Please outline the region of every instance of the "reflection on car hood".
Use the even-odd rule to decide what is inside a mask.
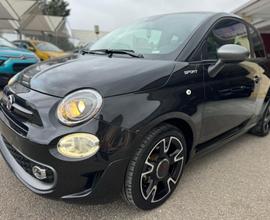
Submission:
[[[41,51],[46,54],[51,58],[63,57],[64,56],[71,55],[68,53],[66,53],[62,51],[57,52],[55,51]]]
[[[88,55],[84,56],[78,55],[71,55],[73,56],[53,60],[35,65],[25,70],[19,75],[17,80],[24,85],[34,90],[44,93],[60,97],[63,97],[73,91],[83,88],[90,88],[95,89],[100,92],[103,97],[118,95],[133,92],[158,88],[164,85],[168,80],[170,75],[173,71],[176,62],[172,61],[164,61],[128,58],[111,58],[101,55]],[[186,65],[184,62],[182,66]]]

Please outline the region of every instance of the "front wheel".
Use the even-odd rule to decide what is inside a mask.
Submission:
[[[184,136],[180,130],[173,126],[165,124],[158,127],[145,136],[140,145],[135,155],[131,161],[128,168],[123,192],[125,197],[128,202],[143,210],[148,210],[153,209],[163,204],[168,199],[175,189],[183,172],[186,159],[186,142]]]

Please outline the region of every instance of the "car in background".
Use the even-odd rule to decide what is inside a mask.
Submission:
[[[17,73],[30,66],[39,62],[39,58],[33,53],[24,49],[21,49],[7,40],[1,37],[0,38],[0,87],[4,87],[7,83],[9,79]]]
[[[55,45],[51,43],[43,41],[31,40],[17,40],[13,42],[16,46],[29,50],[33,52],[39,57],[41,61],[46,61],[50,59],[61,57],[67,55],[66,53]]]

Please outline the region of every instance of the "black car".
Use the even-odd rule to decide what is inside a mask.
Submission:
[[[254,27],[234,15],[219,13],[176,13],[143,19],[129,26],[114,31],[101,39],[90,48],[86,48],[79,54],[69,57],[38,64],[25,70],[11,80],[8,86],[4,89],[0,113],[0,142],[2,155],[20,181],[37,194],[65,200],[110,198],[121,193],[130,204],[146,210],[157,207],[166,201],[174,191],[179,181],[186,163],[196,156],[209,151],[247,132],[265,137],[269,132],[270,110],[269,105],[270,67],[260,35]]]

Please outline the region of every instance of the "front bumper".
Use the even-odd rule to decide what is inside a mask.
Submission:
[[[0,140],[0,149],[4,158],[14,173],[22,183],[35,193],[53,198],[72,199],[82,198],[109,199],[118,195],[122,188],[129,159],[128,147],[133,135],[127,130],[117,127],[112,126],[104,122],[93,119],[86,125],[76,128],[67,128],[55,121],[45,121],[41,111],[40,112],[42,122],[42,126],[33,125],[33,123],[21,122],[28,128],[26,133],[21,133],[16,128],[17,121],[7,114],[3,106],[0,109],[0,129],[1,133]],[[77,132],[88,132],[97,136],[101,141],[101,147],[99,152],[94,156],[85,160],[73,160],[63,157],[57,152],[56,147],[59,139],[65,135]],[[31,170],[34,165],[37,165],[47,169],[53,177],[51,181],[42,181],[37,179],[31,174]],[[21,96],[35,97],[39,96],[39,100],[43,100],[41,96],[45,96],[49,99],[58,99],[29,90],[27,95],[22,93]],[[39,103],[34,106],[38,108]]]

